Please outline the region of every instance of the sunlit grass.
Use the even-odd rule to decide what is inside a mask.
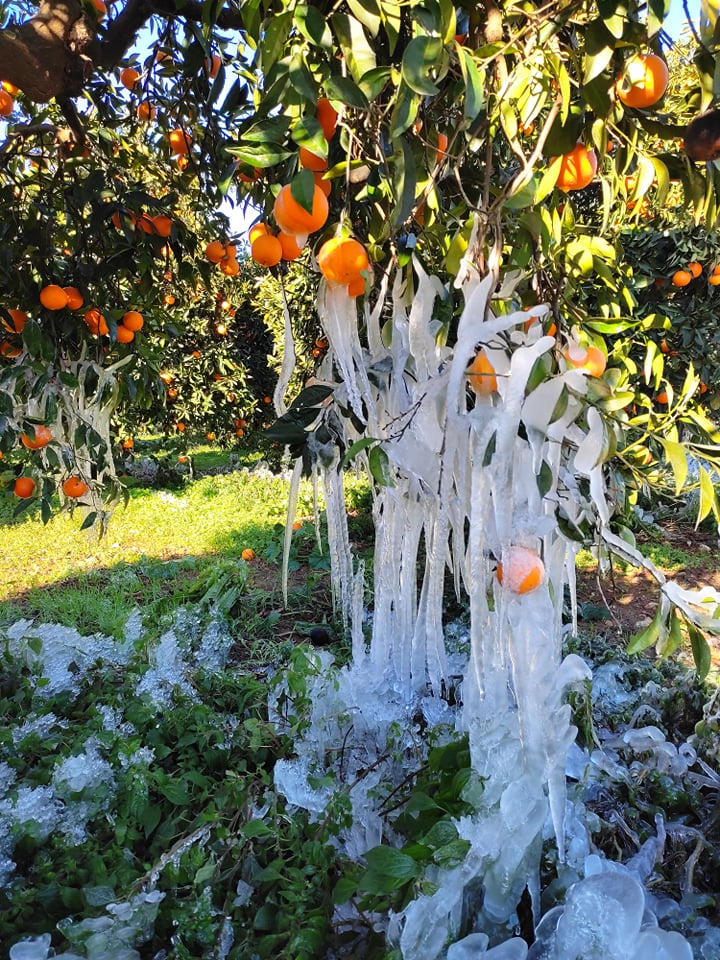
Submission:
[[[159,616],[177,605],[193,601],[216,570],[230,564],[242,564],[241,553],[247,547],[279,568],[279,544],[287,517],[288,479],[262,471],[240,471],[189,481],[183,488],[173,491],[134,487],[127,507],[119,507],[113,515],[105,538],[81,529],[82,512],[59,514],[44,526],[38,514],[27,512],[13,520],[11,500],[0,503],[0,624],[25,616],[72,625],[84,632],[98,631],[119,636],[131,609],[150,609]],[[311,517],[313,510],[312,486],[309,481],[302,483],[297,512],[298,517]],[[368,485],[349,475],[347,481],[351,501],[359,502]]]
[[[3,549],[0,558],[0,601],[6,600],[21,589],[52,583],[95,567],[110,567],[122,562],[136,562],[143,558],[166,559],[190,554],[196,556],[211,553],[240,554],[245,547],[252,547],[257,554],[268,546],[274,524],[286,521],[287,483],[283,478],[237,473],[203,478],[176,492],[132,489],[128,506],[118,508],[112,518],[107,535],[100,540],[94,532],[80,531],[82,516],[78,510],[74,516],[61,513],[44,526],[38,516],[25,516],[1,526]],[[300,509],[310,510],[311,496],[307,490]]]

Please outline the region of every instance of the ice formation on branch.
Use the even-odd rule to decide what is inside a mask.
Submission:
[[[310,457],[331,494],[328,521],[334,589],[353,625],[353,663],[337,680],[315,690],[313,722],[295,765],[284,762],[277,785],[297,805],[324,803],[307,785],[308,770],[321,767],[329,743],[343,735],[342,715],[352,724],[352,736],[342,742],[348,758],[355,744],[357,770],[365,769],[395,721],[409,731],[409,750],[418,708],[428,723],[454,719],[457,730],[468,733],[473,767],[483,789],[475,791],[476,813],[456,825],[470,849],[462,865],[435,876],[436,892],[419,895],[390,926],[406,960],[435,960],[457,927],[467,884],[482,877],[483,899],[475,929],[510,932],[519,898],[527,887],[538,906],[540,854],[544,828],[551,823],[561,861],[566,847],[566,758],[576,733],[565,698],[568,687],[587,681],[591,673],[580,657],[561,655],[562,609],[567,587],[574,612],[574,566],[577,542],[566,534],[589,520],[606,533],[612,510],[602,467],[612,448],[608,425],[587,399],[589,371],[567,363],[543,328],[548,307],[494,315],[489,304],[498,279],[493,271],[482,280],[469,263],[463,271],[465,304],[453,349],[444,346],[434,308],[449,292],[416,261],[414,290],[397,275],[387,302],[384,287],[374,308],[365,307],[366,349],[360,342],[356,302],[341,288],[322,285],[317,308],[330,348],[322,374],[339,376],[333,399],[344,415],[346,449],[353,442],[377,482],[374,494],[375,541],[372,634],[367,644],[361,629],[357,580],[340,503],[341,453]],[[449,570],[457,590],[470,597],[470,657],[461,667],[445,648],[442,602]],[[347,846],[355,853],[377,842],[382,828],[373,805],[374,784],[351,792],[356,824]],[[451,715],[439,698],[459,669],[462,709]],[[517,553],[539,559],[537,575],[525,566],[515,578],[505,574]],[[522,956],[509,941],[501,957]],[[571,955],[560,950],[551,957],[566,960]]]

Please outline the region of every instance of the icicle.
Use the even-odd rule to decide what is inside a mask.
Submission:
[[[283,355],[280,373],[275,388],[273,396],[274,408],[278,417],[282,416],[288,409],[284,399],[286,390],[295,368],[296,356],[290,313],[284,284],[281,278],[281,288],[283,308],[284,329]]]
[[[293,530],[303,466],[302,459],[298,459],[294,466],[288,493],[288,504],[287,517],[284,534],[282,570],[282,589],[284,604],[288,606],[288,573],[290,552]]]

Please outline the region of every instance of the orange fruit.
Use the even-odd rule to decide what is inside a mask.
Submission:
[[[267,224],[263,222],[260,222],[253,225],[248,232],[248,241],[252,244],[258,237],[270,234],[270,229]]]
[[[185,155],[189,153],[194,141],[187,132],[180,127],[171,131],[168,135],[168,140],[172,153],[178,155]]]
[[[301,167],[308,169],[314,172],[322,172],[328,169],[328,160],[312,152],[304,147],[300,147],[299,152],[299,162]]]
[[[104,0],[92,0],[92,3],[97,13],[100,18],[104,17],[107,13],[107,8]]]
[[[34,435],[32,437],[25,433],[21,434],[21,442],[27,448],[32,450],[39,449],[46,446],[53,438],[51,430],[47,427],[43,425],[38,425],[34,427]]]
[[[166,384],[170,383],[174,380],[174,376],[171,372],[167,371],[161,371],[159,374],[159,378]]]
[[[16,346],[7,340],[0,341],[0,355],[9,359],[18,357],[22,352],[21,348]]]
[[[10,315],[12,322],[11,324],[3,319],[2,322],[3,327],[12,333],[21,333],[29,318],[26,313],[18,309],[8,308],[6,312]]]
[[[235,429],[236,436],[240,438],[244,436],[245,431],[240,427],[239,427]]]
[[[364,277],[360,276],[348,282],[347,291],[349,297],[356,297],[364,295],[366,288],[366,281]]]
[[[715,286],[720,285],[720,274],[712,274],[708,279],[709,284]]]
[[[168,238],[171,233],[173,221],[170,217],[160,214],[149,219],[156,234],[164,238]]]
[[[108,334],[109,330],[105,318],[97,307],[92,307],[84,314],[84,320],[93,334],[104,336]]]
[[[321,189],[315,184],[311,211],[307,211],[292,195],[291,186],[287,184],[281,188],[275,201],[273,211],[277,223],[282,231],[294,235],[306,235],[319,229],[326,223],[329,213],[328,200]]]
[[[437,163],[441,163],[447,153],[448,143],[449,143],[448,136],[444,133],[440,132],[438,134],[436,159]]]
[[[48,284],[40,292],[39,298],[42,305],[49,310],[57,310],[65,308],[68,303],[68,297],[63,288],[55,284]]]
[[[668,404],[669,400],[668,394],[665,390],[656,395],[655,399],[657,403]]]
[[[564,192],[584,189],[593,179],[597,170],[597,156],[593,150],[588,150],[582,143],[578,143],[569,153],[563,156],[556,186]]]
[[[528,548],[518,545],[513,545],[509,549],[503,563],[498,563],[497,572],[498,582],[512,592],[518,594],[526,594],[540,587],[544,580],[545,570],[543,562],[536,552]]]
[[[206,246],[205,253],[206,258],[211,262],[217,264],[226,256],[225,247],[223,244],[216,240],[211,242]]]
[[[184,422],[180,421],[176,423],[176,429],[180,432],[184,432],[186,428],[186,426]]]
[[[238,262],[235,257],[229,257],[225,256],[220,262],[219,266],[222,273],[227,276],[237,276],[240,272],[240,267]]]
[[[332,185],[331,180],[325,179],[322,172],[314,172],[314,178],[316,186],[320,188],[326,197],[329,197],[332,190]]]
[[[75,287],[71,286],[62,287],[67,297],[67,307],[71,310],[78,310],[83,306],[84,300],[82,293]]]
[[[220,68],[222,61],[220,57],[216,54],[212,54],[211,57],[205,60],[205,69],[210,79],[215,78]]]
[[[337,127],[338,117],[338,113],[327,98],[319,98],[317,103],[316,116],[322,128],[326,140],[329,141],[333,138]]]
[[[128,330],[135,332],[139,331],[144,326],[144,318],[139,312],[131,310],[125,313],[122,318],[121,322]]]
[[[324,242],[318,254],[318,265],[323,275],[328,282],[337,285],[344,286],[363,279],[362,272],[370,269],[369,257],[365,248],[360,242],[354,239],[345,237],[336,237]]]
[[[187,156],[179,156],[175,159],[180,170],[183,171],[189,166],[190,161]]]
[[[156,108],[148,101],[143,101],[136,107],[136,117],[142,122],[150,122],[156,117]]]
[[[121,215],[121,211],[117,211],[112,214],[111,221],[117,229],[122,229],[122,223],[123,219],[127,218],[133,227],[137,224],[137,217],[131,211],[123,211]]]
[[[219,323],[215,325],[215,331],[217,335],[223,336],[227,334],[228,330],[227,326],[223,323]],[[213,379],[219,380],[223,379],[221,375],[215,373]]]
[[[698,261],[694,261],[689,263],[687,268],[694,278],[698,277],[702,274],[703,270],[702,266]]]
[[[0,89],[0,116],[7,117],[12,113],[14,102],[13,98],[5,89]]]
[[[254,261],[262,266],[269,267],[275,266],[282,259],[283,253],[281,242],[274,236],[270,235],[258,236],[251,246],[251,254]]]
[[[119,343],[129,343],[133,341],[135,336],[134,331],[128,328],[121,323],[117,325],[116,332],[116,341]]]
[[[292,523],[292,528],[294,531],[298,531],[302,529],[303,525],[302,521],[296,521]]]
[[[15,97],[21,91],[18,87],[8,81],[4,80],[0,82],[0,87],[12,96]]]
[[[498,385],[495,369],[488,357],[485,351],[481,349],[476,355],[468,368],[467,373],[468,384],[477,396],[488,396],[497,391]]]
[[[84,496],[89,490],[89,486],[80,478],[76,476],[71,476],[63,482],[62,487],[63,493],[69,498],[75,499]]]
[[[139,70],[129,67],[123,68],[120,73],[120,83],[129,90],[132,90],[140,76]]]
[[[210,432],[206,433],[206,439],[211,442],[213,442],[216,438],[216,436],[214,432]]]
[[[21,476],[16,479],[13,492],[19,498],[25,499],[31,497],[35,489],[35,481],[29,477]]]
[[[246,561],[254,560],[255,556],[255,551],[251,548],[244,548],[241,554],[241,558]]]
[[[134,449],[134,441],[132,437],[125,437],[121,444],[122,449]]]
[[[164,306],[171,306],[175,304],[176,298],[171,294],[166,294],[163,299]]]
[[[676,271],[671,278],[673,285],[680,287],[684,287],[691,283],[693,277],[691,272],[681,269]]]
[[[654,105],[661,99],[667,88],[669,80],[669,72],[665,61],[654,53],[631,57],[626,64],[624,72],[616,84],[617,96],[624,105],[633,108],[646,108]]]
[[[601,377],[607,365],[607,359],[602,351],[595,346],[583,347],[577,344],[573,344],[565,351],[564,356],[569,366],[587,371],[591,377]]]
[[[282,250],[282,259],[289,261],[297,259],[302,253],[302,249],[298,244],[295,236],[285,233],[281,231],[277,237]]]

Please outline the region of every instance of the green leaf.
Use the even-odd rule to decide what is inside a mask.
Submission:
[[[318,93],[318,88],[316,83],[306,64],[305,57],[302,52],[298,52],[290,59],[289,75],[290,83],[294,89],[308,100],[313,103],[317,101]]]
[[[663,622],[662,608],[658,607],[656,614],[651,624],[632,636],[626,650],[627,654],[634,654],[640,652],[655,643],[659,639]]]
[[[590,23],[584,30],[585,42],[585,55],[583,63],[583,83],[587,84],[601,73],[609,66],[615,51],[615,43],[603,20],[599,18]]]
[[[396,201],[391,217],[391,221],[394,226],[400,226],[409,216],[414,206],[417,181],[417,177],[414,157],[410,145],[405,138],[400,138],[400,150],[396,147],[393,157],[393,189]]]
[[[699,475],[700,499],[696,523],[696,527],[712,512],[715,517],[718,518],[718,509],[716,496],[711,477],[707,470],[702,466],[698,465]]]
[[[397,140],[414,123],[422,100],[420,96],[414,94],[406,84],[401,82],[396,95],[396,104],[391,116],[389,134],[391,140]]]
[[[92,511],[88,513],[85,517],[79,530],[84,530],[92,527],[95,523],[97,519],[97,512]]]
[[[256,145],[249,143],[243,143],[237,146],[231,146],[226,149],[229,154],[238,157],[242,162],[254,167],[269,168],[291,157],[293,153],[280,144],[272,142],[264,142]]]
[[[328,152],[328,143],[324,136],[323,130],[318,120],[313,116],[306,116],[298,119],[292,126],[291,133],[292,140],[299,146],[304,147],[320,157],[327,158]]]
[[[680,493],[684,486],[687,479],[688,471],[687,451],[683,444],[660,437],[661,442],[668,460],[671,466],[675,480],[675,489],[676,495]]]
[[[331,99],[338,100],[348,106],[366,110],[369,106],[369,101],[375,98],[387,81],[390,74],[389,68],[382,67],[369,72],[364,75],[359,86],[349,78],[340,76],[331,77],[325,83],[325,89],[327,96]]]
[[[274,13],[263,23],[263,39],[258,48],[259,63],[264,74],[267,75],[281,55],[289,35],[293,20],[293,14],[290,10],[279,14]]]
[[[169,779],[159,787],[161,793],[173,804],[179,806],[187,805],[190,801],[190,795],[185,781]]]
[[[575,146],[582,133],[584,118],[584,112],[578,104],[573,104],[564,123],[560,117],[556,118],[550,130],[543,150],[547,156],[557,157],[569,153]]]
[[[402,9],[400,4],[395,0],[381,0],[380,7],[380,12],[388,39],[389,51],[391,55],[394,53],[399,37],[402,24]]]
[[[316,6],[302,5],[295,10],[294,21],[301,33],[312,43],[328,51],[332,49],[332,33],[322,13]]]
[[[381,446],[377,445],[371,449],[368,459],[369,468],[375,481],[382,486],[394,486],[394,480],[390,468],[388,455]]]
[[[377,438],[369,437],[364,437],[353,443],[347,451],[343,459],[343,467],[349,465],[352,461],[361,451],[374,444],[379,442]]]
[[[411,40],[405,50],[402,62],[402,76],[406,84],[415,92],[423,96],[436,96],[439,92],[439,87],[429,78],[438,74],[438,67],[442,67],[447,54],[439,37],[419,36]]]
[[[367,72],[374,69],[377,65],[374,51],[369,42],[360,21],[345,13],[339,12],[332,15],[331,22],[341,48],[344,57],[353,79],[358,84]]]
[[[484,76],[480,74],[476,63],[471,53],[460,45],[456,45],[456,52],[458,56],[465,88],[464,105],[464,116],[467,122],[472,122],[480,114],[484,105]]]
[[[287,117],[283,116],[266,118],[241,131],[241,140],[264,143],[268,141],[274,141],[281,143],[289,131],[291,124],[291,120]]]
[[[669,656],[673,653],[681,646],[683,638],[680,619],[676,609],[673,609],[670,616],[669,629],[658,645],[657,652],[660,657],[665,657]]]
[[[647,27],[648,37],[652,37],[662,29],[664,21],[671,9],[671,0],[648,0]]]
[[[375,0],[347,0],[348,7],[355,16],[367,29],[369,33],[373,38],[377,38],[382,21],[379,9]]]
[[[370,849],[365,856],[368,866],[368,872],[361,878],[360,887],[368,892],[385,892],[396,889],[419,874],[420,866],[414,859],[396,848],[382,845]]]
[[[697,674],[699,680],[702,681],[707,677],[712,662],[711,649],[703,633],[692,623],[686,620],[685,625],[688,631],[692,652]]]
[[[345,903],[356,893],[358,886],[358,880],[348,877],[342,877],[336,884],[333,890],[332,899],[334,905],[341,905]]]
[[[306,211],[311,212],[313,203],[315,184],[313,173],[307,169],[303,169],[297,174],[293,178],[291,182],[291,195]]]
[[[553,473],[551,468],[547,462],[543,459],[541,466],[540,471],[536,477],[537,486],[541,497],[545,497],[552,487],[553,481]]]

